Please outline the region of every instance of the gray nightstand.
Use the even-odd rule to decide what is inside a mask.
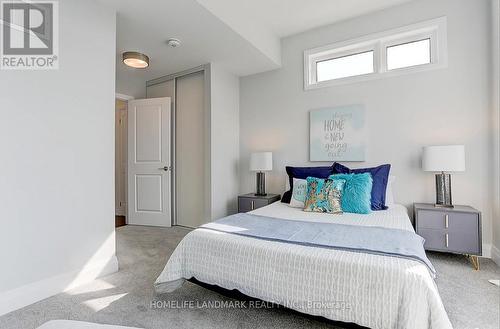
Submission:
[[[416,233],[423,237],[426,241],[424,246],[426,250],[446,252],[468,255],[475,269],[479,271],[479,260],[477,256],[482,256],[481,219],[481,213],[477,210],[468,206],[456,206],[453,208],[448,208],[436,207],[432,204],[414,203],[414,210]]]
[[[248,194],[238,196],[238,212],[246,212],[254,210],[263,207],[280,200],[280,194],[268,194],[265,196],[256,196],[253,192]]]

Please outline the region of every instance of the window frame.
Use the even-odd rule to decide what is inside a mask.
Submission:
[[[307,50],[304,51],[304,89],[306,90],[339,85],[371,80],[443,68],[447,67],[447,20],[445,16],[434,19],[354,39],[343,41],[328,45]],[[366,74],[334,79],[322,81],[318,82],[316,69],[318,62],[361,53],[373,50],[374,72]],[[387,65],[387,48],[424,39],[430,39],[431,56],[430,63],[388,70]]]

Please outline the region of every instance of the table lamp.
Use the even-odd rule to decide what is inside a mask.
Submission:
[[[257,196],[266,196],[265,187],[265,171],[272,171],[272,152],[257,152],[251,154],[250,163],[250,171],[254,171],[258,173],[256,173],[256,178],[257,192],[254,194]]]
[[[436,207],[446,207],[453,208],[451,189],[451,175],[447,172],[458,172],[465,171],[465,154],[464,145],[447,145],[443,146],[428,146],[423,148],[422,167],[424,171],[437,172],[435,176],[436,178]]]

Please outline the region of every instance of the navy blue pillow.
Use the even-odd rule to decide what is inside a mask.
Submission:
[[[373,179],[373,183],[371,195],[371,206],[372,210],[384,210],[388,208],[385,204],[385,199],[386,191],[391,164],[385,164],[377,167],[369,168],[351,169],[342,165],[338,163],[334,163],[333,168],[335,174],[364,173],[370,173]]]
[[[286,171],[289,177],[290,190],[286,191],[283,195],[281,201],[284,203],[290,203],[293,189],[293,178],[302,179],[307,179],[307,177],[321,178],[324,179],[328,178],[330,175],[334,173],[333,166],[317,167],[296,167],[286,166]]]

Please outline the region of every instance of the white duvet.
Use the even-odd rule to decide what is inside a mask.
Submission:
[[[371,328],[431,329],[452,328],[435,284],[426,266],[416,261],[402,258],[305,246],[240,236],[203,229],[195,229],[180,242],[155,283],[158,292],[170,292],[180,287],[185,280],[193,277],[200,281],[228,289],[236,289],[249,296],[280,304],[304,313],[321,316],[332,320],[356,323]],[[367,215],[348,214],[338,215],[305,212],[279,202],[252,212],[258,215],[289,219],[394,228],[413,231],[406,209],[397,204],[384,211],[377,211]]]

